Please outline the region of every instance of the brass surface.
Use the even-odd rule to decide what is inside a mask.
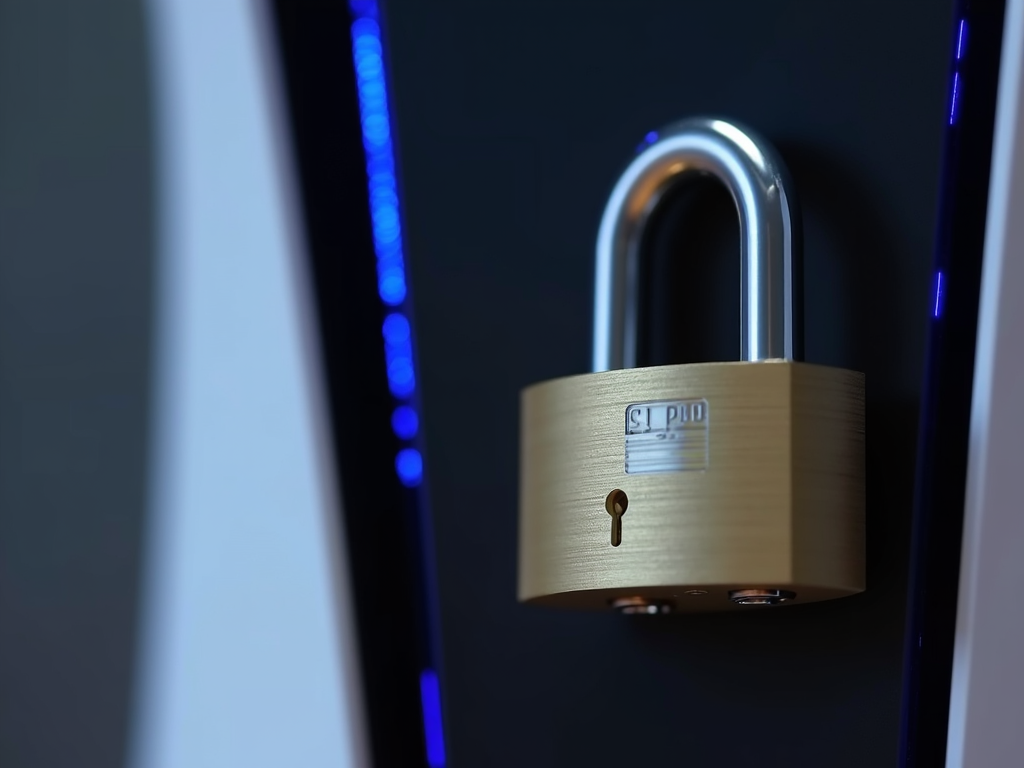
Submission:
[[[521,393],[519,600],[548,605],[584,609],[608,609],[617,598],[635,597],[671,603],[674,612],[752,610],[729,600],[729,592],[738,589],[782,589],[796,593],[791,605],[851,595],[864,590],[864,389],[862,373],[808,364],[775,360],[681,365],[611,371],[564,378],[535,385]],[[704,398],[708,406],[707,468],[648,474],[625,473],[625,413],[630,404]],[[622,526],[619,546],[610,545],[608,498],[617,489],[628,498],[628,514],[611,515]]]

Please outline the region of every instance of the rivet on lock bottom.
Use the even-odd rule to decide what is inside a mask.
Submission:
[[[519,600],[537,604],[648,615],[798,604],[856,594],[864,589],[864,398],[862,373],[802,363],[799,228],[784,168],[771,146],[751,132],[723,120],[691,119],[670,127],[629,165],[612,192],[600,226],[597,251],[593,373],[536,384],[522,393],[520,503]],[[666,190],[695,175],[715,176],[728,188],[738,208],[741,240],[741,361],[635,368],[640,243],[647,222]]]

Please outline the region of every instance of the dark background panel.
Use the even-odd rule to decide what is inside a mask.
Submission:
[[[5,768],[121,766],[128,732],[134,660],[141,531],[146,499],[154,251],[152,127],[143,4],[134,0],[91,3],[6,0],[0,3],[0,469],[0,764]]]
[[[420,2],[390,0],[388,30],[419,338],[428,468],[437,536],[449,744],[454,767],[672,765],[683,757],[699,765],[855,766],[895,764],[898,739],[901,661],[917,411],[927,326],[933,242],[953,24],[951,3],[673,2]],[[867,375],[869,591],[843,601],[756,613],[630,620],[609,614],[572,614],[521,606],[515,603],[518,391],[528,383],[585,371],[589,363],[594,239],[607,193],[646,132],[685,116],[708,112],[744,121],[777,144],[792,173],[804,212],[807,360],[863,370]],[[728,225],[727,205],[683,199],[651,239],[651,260],[733,258],[737,248],[714,228]],[[731,267],[702,267],[702,290],[685,296],[707,320],[707,343],[668,345],[650,355],[676,359],[734,355]],[[649,311],[670,317],[674,303],[654,296]]]

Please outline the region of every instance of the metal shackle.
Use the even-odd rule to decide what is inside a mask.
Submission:
[[[788,172],[773,147],[755,133],[728,121],[711,118],[692,118],[671,125],[632,161],[615,185],[602,217],[597,240],[593,348],[593,371],[636,367],[641,240],[651,215],[666,192],[694,173],[713,176],[724,184],[736,204],[739,217],[741,271],[741,359],[752,361],[771,359],[802,360],[800,233],[795,200],[788,190]]]

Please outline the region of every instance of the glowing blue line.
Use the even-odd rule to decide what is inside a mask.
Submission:
[[[396,471],[402,483],[408,487],[414,487],[419,485],[422,481],[423,469],[422,457],[419,451],[414,448],[405,448],[398,453],[395,461]]]
[[[408,297],[401,225],[401,213],[391,123],[388,109],[387,86],[377,0],[349,0],[353,18],[351,32],[363,142],[366,160],[371,220],[377,266],[378,293],[384,305],[397,309],[385,318],[382,328],[389,389],[399,403],[392,414],[392,428],[396,436],[407,444],[395,456],[395,471],[403,485],[414,488],[422,482],[424,472],[422,453],[408,444],[417,436],[419,422],[418,414],[407,401],[414,398],[416,385],[412,330],[407,313],[400,310]],[[431,768],[444,768],[446,759],[441,714],[441,698],[437,674],[431,669],[424,669],[420,677],[421,702],[428,764]]]
[[[383,333],[386,343],[394,345],[409,343],[410,339],[411,329],[408,319],[403,314],[397,313],[393,313],[388,315],[383,324]]]
[[[405,405],[400,405],[393,412],[391,422],[393,431],[400,439],[407,440],[412,440],[416,435],[418,431],[419,419],[417,412],[412,407]]]
[[[956,58],[958,60],[962,59],[963,47],[965,38],[966,24],[966,20],[962,19],[959,26],[958,40]]]
[[[383,303],[390,307],[400,307],[407,297],[407,284],[402,243],[401,214],[391,125],[388,107],[386,76],[380,26],[377,20],[379,14],[376,0],[352,0],[350,7],[354,17],[351,32],[363,142],[365,153],[371,221],[377,265],[378,292]],[[383,329],[389,389],[397,400],[406,400],[414,397],[416,384],[411,328],[407,316],[401,312],[394,312],[385,319]],[[394,422],[393,429],[400,439],[409,440],[415,436],[418,418],[410,406],[403,406],[412,417],[406,416]],[[404,483],[411,476],[399,474]]]
[[[949,125],[954,125],[957,114],[957,105],[959,86],[959,72],[954,73],[954,77],[951,108]]]
[[[388,108],[383,52],[376,2],[353,2],[351,6],[355,17],[351,30],[363,141],[366,157],[372,227],[377,258],[378,289],[381,300],[388,306],[398,306],[405,300],[407,289],[402,243],[400,213],[390,119]]]
[[[432,669],[425,669],[421,674],[420,679],[421,699],[423,710],[428,765],[432,768],[444,768],[446,759],[441,716],[441,704],[438,677]]]
[[[937,318],[941,316],[943,305],[943,273],[939,271],[936,278],[935,298],[934,302],[933,317]]]

